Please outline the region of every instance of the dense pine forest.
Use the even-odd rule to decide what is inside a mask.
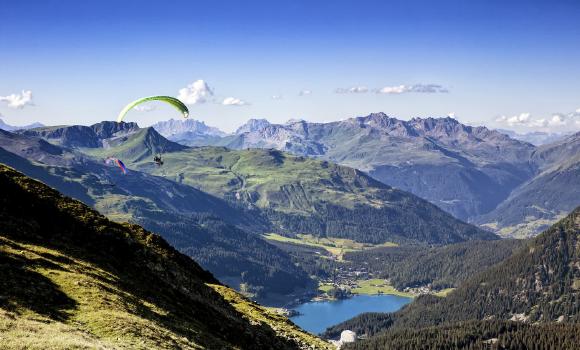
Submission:
[[[438,289],[458,287],[461,282],[486,269],[504,260],[525,242],[520,240],[502,240],[498,241],[473,241],[431,248],[419,246],[386,247],[363,251],[346,253],[344,259],[350,261],[355,266],[366,266],[377,277],[388,279],[393,286],[401,290],[408,287],[415,287],[431,284],[433,289]]]
[[[468,349],[492,348],[496,349],[528,348],[547,349],[551,348],[572,349],[578,347],[580,312],[580,207],[536,238],[523,244],[513,255],[502,262],[468,279],[456,290],[443,298],[430,295],[421,296],[398,312],[390,314],[371,313],[364,314],[328,329],[325,336],[334,337],[342,330],[349,329],[372,338],[353,344],[349,349],[445,349],[449,348]]]
[[[349,344],[341,349],[348,350],[445,350],[451,349],[482,350],[534,349],[555,350],[572,350],[580,348],[580,324],[551,324],[533,325],[516,322],[496,321],[471,321],[447,326],[432,327],[420,329],[406,329],[390,331],[365,341],[361,341]]]

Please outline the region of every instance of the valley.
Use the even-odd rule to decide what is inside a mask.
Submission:
[[[351,0],[343,1],[185,1],[54,0],[6,2],[0,12],[0,350],[580,350],[580,53],[580,1]]]

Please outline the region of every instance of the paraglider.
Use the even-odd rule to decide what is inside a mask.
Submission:
[[[167,96],[149,96],[151,97],[146,97],[138,99],[128,104],[119,114],[117,120],[118,123],[122,122],[122,121],[125,116],[131,109],[140,104],[150,101],[161,101],[167,103],[171,105],[175,108],[182,113],[183,117],[186,118],[189,116],[189,111],[187,107],[178,99],[173,97]]]
[[[161,166],[162,166],[164,162],[163,161],[160,155],[155,155],[153,159],[156,165],[160,167]]]
[[[109,157],[105,160],[105,163],[109,165],[111,164],[115,164],[120,168],[123,173],[123,174],[127,174],[127,169],[123,162],[117,158]]]
[[[167,103],[171,105],[175,108],[182,113],[183,117],[186,118],[189,116],[189,111],[186,105],[178,99],[173,97],[167,96],[151,96],[138,99],[128,104],[119,114],[117,120],[118,123],[121,123],[126,114],[133,108],[143,103],[151,101],[159,101]],[[163,165],[163,161],[160,155],[155,155],[153,160],[155,164],[159,167]]]

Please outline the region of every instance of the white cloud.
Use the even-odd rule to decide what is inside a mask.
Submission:
[[[272,94],[271,99],[275,100],[279,100],[283,99],[283,96],[281,95],[273,95]]]
[[[451,112],[446,115],[451,118],[456,119],[456,115],[455,112]]]
[[[139,105],[133,108],[134,109],[140,112],[148,112],[156,110],[156,106],[154,105],[148,104],[142,105],[144,104],[140,105]]]
[[[209,86],[204,80],[197,80],[184,88],[180,89],[177,98],[186,104],[191,105],[205,103],[209,97],[213,96],[213,90]]]
[[[529,113],[523,113],[510,117],[506,116],[502,116],[496,119],[496,122],[512,127],[528,128],[535,129],[541,129],[547,131],[555,131],[559,130],[561,131],[568,130],[572,127],[576,127],[580,126],[580,112],[578,111],[567,113],[554,113],[548,118],[543,117],[541,118],[534,117]]]
[[[565,116],[561,114],[554,114],[548,122],[548,125],[553,126],[565,126],[567,123],[566,116]]]
[[[312,91],[307,89],[303,89],[305,90],[301,90],[299,93],[299,96],[304,96],[312,94]]]
[[[531,113],[521,113],[521,114],[509,117],[505,116],[502,116],[496,119],[496,121],[501,123],[505,123],[510,126],[517,126],[526,125],[531,121],[530,116],[531,118]]]
[[[231,97],[227,97],[222,101],[222,105],[231,106],[240,106],[249,105],[249,103],[243,100],[237,98]]]
[[[364,93],[368,92],[369,89],[365,86],[353,86],[355,87],[347,88],[348,89],[342,88],[337,88],[335,91],[335,93],[340,93],[338,94],[347,93]]]
[[[417,84],[413,85],[409,85],[387,86],[380,89],[376,90],[377,93],[384,94],[391,94],[414,93],[449,93],[448,89],[440,85],[436,84]]]
[[[25,107],[25,106],[29,106],[34,105],[32,99],[32,91],[28,90],[24,90],[19,94],[13,94],[6,96],[0,96],[0,101],[7,103],[8,107],[17,109],[21,109]]]
[[[398,86],[390,86],[384,87],[378,90],[377,93],[386,94],[400,94],[406,92],[408,92],[408,87],[404,85],[400,85]]]

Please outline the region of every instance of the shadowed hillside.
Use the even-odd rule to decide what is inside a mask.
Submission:
[[[206,271],[189,258],[170,247],[162,238],[135,225],[114,223],[77,201],[61,196],[58,192],[0,164],[0,268],[2,276],[0,306],[0,341],[3,348],[150,348],[219,349],[225,348],[264,349],[326,348],[327,344],[301,331],[287,320],[247,300],[228,288],[222,286]]]

